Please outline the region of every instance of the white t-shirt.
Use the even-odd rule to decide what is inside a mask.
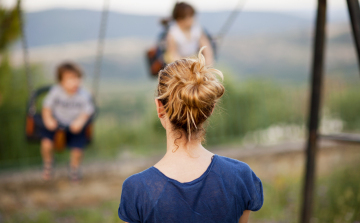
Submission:
[[[197,23],[194,23],[190,31],[190,38],[188,38],[180,28],[176,22],[175,22],[170,26],[169,31],[169,35],[171,35],[175,41],[177,46],[178,52],[178,54],[182,57],[187,57],[196,55],[198,51],[200,48],[200,39],[202,34],[202,30],[201,26]]]
[[[65,91],[61,86],[57,84],[52,87],[43,102],[43,107],[51,109],[52,112],[55,119],[57,119],[61,124],[68,125],[74,120],[82,113],[85,113],[91,115],[93,114],[95,110],[94,105],[91,99],[91,95],[84,89],[80,87],[76,94],[72,95],[68,95]]]

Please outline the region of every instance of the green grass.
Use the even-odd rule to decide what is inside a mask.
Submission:
[[[30,210],[20,211],[16,213],[9,216],[4,216],[3,223],[17,223],[21,222],[34,223],[48,223],[57,222],[61,223],[65,222],[70,223],[100,223],[98,222],[107,223],[117,223],[122,222],[118,217],[117,212],[118,202],[112,201],[108,201],[102,203],[97,206],[89,207],[80,207],[68,209],[60,210]]]
[[[279,176],[271,182],[263,182],[264,196],[264,204],[262,208],[257,212],[251,214],[251,219],[255,221],[274,222],[283,222],[290,223],[298,221],[299,212],[298,210],[299,206],[300,188],[300,183],[299,179],[293,178],[289,176]]]
[[[319,180],[317,191],[316,203],[315,218],[318,222],[341,223],[349,223],[360,222],[360,173],[359,175],[360,166],[359,162],[349,166],[342,166],[336,171],[327,177]]]
[[[352,223],[360,221],[360,173],[359,175],[360,166],[359,162],[345,165],[341,167],[336,171],[328,175],[321,177],[317,180],[314,201],[314,207],[313,222],[320,223]],[[302,182],[298,179],[287,176],[282,176],[275,179],[270,183],[264,181],[264,191],[265,199],[263,207],[260,211],[253,213],[251,217],[254,222],[284,222],[289,223],[298,222],[301,197]]]

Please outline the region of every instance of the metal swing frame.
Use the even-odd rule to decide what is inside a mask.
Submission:
[[[316,23],[315,32],[313,54],[311,88],[311,96],[309,109],[308,126],[308,135],[306,151],[306,160],[304,181],[303,188],[303,199],[301,208],[300,223],[310,223],[312,214],[316,166],[316,159],[318,147],[318,142],[319,138],[334,140],[343,142],[360,143],[360,136],[358,135],[341,134],[335,135],[321,135],[318,130],[321,99],[321,95],[323,84],[323,70],[326,32],[325,28],[326,24],[326,10],[327,0],[318,0]],[[357,54],[358,63],[360,72],[360,8],[358,0],[347,0],[347,6],[351,24],[353,37]]]

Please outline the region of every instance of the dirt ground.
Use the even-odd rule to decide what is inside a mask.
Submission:
[[[43,182],[41,178],[41,173],[40,169],[35,169],[18,172],[6,172],[0,174],[0,210],[9,213],[16,212],[21,209],[45,208],[55,210],[60,210],[64,208],[92,205],[100,203],[98,202],[119,200],[121,193],[121,187],[124,180],[128,176],[132,174],[143,170],[155,164],[160,158],[159,156],[136,158],[124,157],[115,162],[109,162],[85,164],[83,168],[83,180],[78,184],[71,183],[67,178],[67,171],[66,167],[58,167],[55,173],[54,180],[50,182]],[[277,175],[289,175],[302,177],[304,166],[304,143],[300,142],[269,146],[257,146],[245,148],[212,148],[214,153],[243,161],[249,164],[256,174],[263,180],[271,182]],[[340,144],[323,141],[318,154],[317,174],[319,175],[331,172],[344,162],[348,162],[360,157],[360,146],[352,144]]]

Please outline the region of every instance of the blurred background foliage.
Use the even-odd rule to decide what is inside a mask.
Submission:
[[[236,80],[230,73],[226,73],[225,83],[226,92],[213,115],[206,124],[207,128],[206,142],[208,146],[236,144],[241,144],[246,134],[270,127],[274,125],[289,125],[304,126],[307,108],[307,86],[291,84],[283,85],[271,80],[258,79],[242,81]],[[99,114],[96,121],[95,136],[94,142],[89,148],[88,158],[108,158],[115,157],[124,150],[129,150],[139,154],[163,151],[165,144],[164,135],[165,133],[155,113],[154,97],[155,93],[155,84],[151,83],[146,89],[131,89],[125,88],[115,95],[104,95],[100,98],[99,109]],[[0,112],[1,134],[0,143],[1,147],[0,154],[1,167],[9,166],[14,167],[24,164],[40,164],[40,155],[36,144],[26,144],[24,130],[25,108],[27,96],[25,72],[20,68],[12,68],[8,62],[4,61],[1,65],[0,87],[1,97]],[[358,85],[344,82],[342,87],[328,93],[325,98],[324,109],[331,117],[341,120],[344,124],[344,131],[353,132],[359,130],[360,120],[358,113],[360,109],[359,102]],[[32,66],[32,73],[39,87],[44,82],[40,69],[36,66]],[[294,135],[295,139],[303,137]],[[121,83],[118,87],[121,89]]]
[[[316,183],[317,185],[314,200],[314,215],[312,219],[313,222],[340,223],[353,223],[360,219],[360,187],[358,187],[360,180],[358,176],[359,163],[347,163],[329,174],[320,177]],[[268,182],[264,184],[265,203],[263,207],[254,217],[254,222],[267,222],[271,221],[293,223],[298,222],[299,210],[301,199],[301,179],[288,176],[279,176],[272,182]]]

